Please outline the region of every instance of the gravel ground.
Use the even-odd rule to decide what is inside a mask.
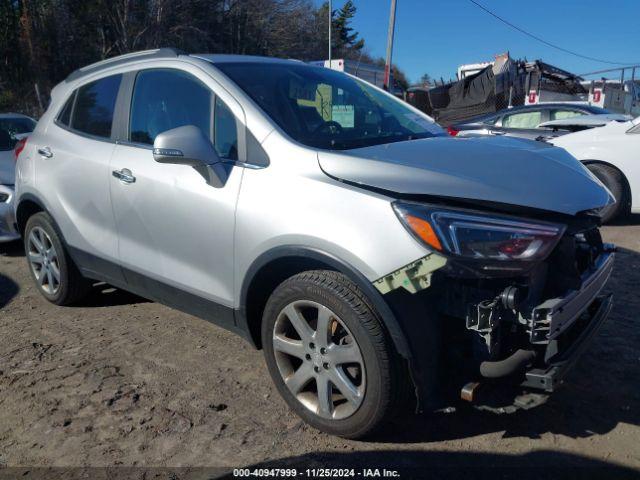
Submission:
[[[244,341],[209,323],[114,289],[97,290],[81,307],[56,307],[43,300],[31,283],[20,244],[0,244],[0,467],[139,466],[149,467],[278,465],[319,466],[355,464],[365,466],[403,466],[441,468],[482,465],[580,467],[613,466],[630,475],[640,471],[640,320],[637,314],[640,308],[640,216],[624,224],[604,228],[605,238],[618,244],[620,251],[609,290],[615,292],[615,305],[609,320],[570,376],[570,382],[545,405],[533,410],[504,416],[465,410],[456,413],[410,416],[400,421],[374,441],[348,441],[324,435],[304,425],[287,408],[271,384],[261,353],[253,350]]]

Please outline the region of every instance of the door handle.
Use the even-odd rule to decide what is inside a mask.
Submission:
[[[53,154],[50,148],[51,147],[46,146],[44,147],[38,148],[38,151],[37,149],[38,154],[42,156],[42,157],[49,158],[53,157]]]
[[[123,168],[125,169],[118,170],[114,170],[112,173],[113,176],[121,181],[125,183],[134,183],[136,180],[132,173],[129,169]]]
[[[506,135],[506,132],[497,130],[490,130],[490,133],[493,135]]]

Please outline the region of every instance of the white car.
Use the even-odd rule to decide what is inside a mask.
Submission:
[[[555,120],[544,122],[538,125],[538,128],[547,128],[551,130],[567,130],[575,132],[597,127],[601,127],[613,121],[620,122],[626,122],[633,119],[631,115],[612,113],[614,114],[603,114],[585,115]]]
[[[21,147],[18,143],[34,130],[36,123],[32,118],[24,115],[12,113],[0,114],[0,243],[18,239],[20,236],[15,227],[14,210],[14,193],[16,156],[14,150]]]
[[[609,221],[620,215],[631,213],[640,213],[640,116],[632,120],[625,122],[611,122],[601,127],[573,133],[550,140],[553,144],[566,150],[576,158],[585,164],[598,179],[607,187],[617,200],[609,209],[603,217],[603,222]]]

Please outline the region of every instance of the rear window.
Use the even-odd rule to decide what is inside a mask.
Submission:
[[[113,75],[85,85],[78,89],[76,101],[73,110],[73,117],[71,126],[74,130],[91,135],[104,138],[110,138],[116,101],[122,75]]]
[[[23,137],[24,135],[33,131],[36,125],[35,121],[29,118],[17,117],[13,118],[0,118],[0,151],[5,151],[12,150],[15,146],[19,139]]]

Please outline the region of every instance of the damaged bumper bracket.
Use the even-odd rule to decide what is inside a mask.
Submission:
[[[600,255],[596,261],[594,273],[583,279],[581,290],[574,291],[565,297],[561,298],[550,299],[533,309],[530,334],[532,344],[547,343],[561,335],[586,309],[590,305],[605,285],[612,272],[615,253],[611,250]]]
[[[612,305],[612,294],[597,298],[593,303],[590,309],[593,313],[585,321],[587,324],[578,337],[571,342],[571,344],[551,357],[547,368],[541,369],[532,369],[526,373],[526,378],[521,386],[538,389],[542,389],[548,392],[553,392],[566,374],[579,358],[608,316]],[[551,342],[548,349],[557,350],[557,345]]]
[[[430,287],[432,273],[441,268],[446,264],[446,258],[436,253],[431,253],[399,269],[388,274],[373,282],[375,287],[383,294],[399,288],[403,288],[412,294]]]

